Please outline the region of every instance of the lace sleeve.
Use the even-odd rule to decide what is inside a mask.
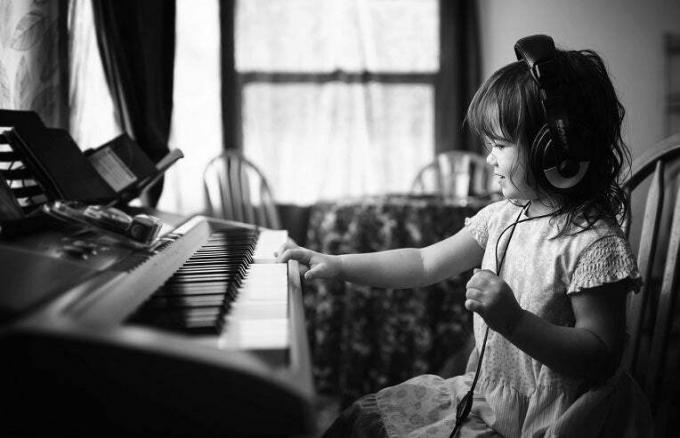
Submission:
[[[489,231],[489,221],[498,208],[500,202],[489,205],[480,210],[477,214],[472,217],[466,217],[464,223],[465,227],[482,248],[485,248],[488,239]]]
[[[630,280],[630,290],[637,292],[641,285],[641,279],[634,256],[627,241],[622,236],[608,236],[595,241],[582,252],[572,275],[570,284],[567,293],[573,293],[626,279]]]

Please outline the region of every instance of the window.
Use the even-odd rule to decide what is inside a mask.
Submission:
[[[237,2],[235,19],[236,65],[240,81],[243,152],[265,172],[278,202],[304,204],[347,196],[407,191],[418,169],[433,159],[435,148],[435,80],[440,71],[439,0],[250,0]],[[215,0],[198,2],[177,0],[177,23],[174,107],[170,148],[180,148],[186,156],[168,171],[158,208],[186,215],[203,211],[201,174],[208,161],[223,149],[220,95],[219,3]],[[87,38],[74,38],[86,55],[73,55],[84,64],[74,66],[72,130],[81,147],[96,147],[119,133],[97,50],[90,0],[71,0],[80,14],[74,32],[87,32]]]
[[[439,66],[439,29],[438,2],[434,0],[371,0],[357,1],[335,0],[249,0],[236,3],[236,66],[241,85],[243,147],[245,155],[260,166],[270,181],[279,202],[305,204],[321,199],[334,199],[347,196],[407,191],[418,169],[431,160],[434,153],[434,98],[435,81]]]

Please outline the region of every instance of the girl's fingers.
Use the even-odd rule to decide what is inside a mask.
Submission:
[[[302,249],[297,248],[295,249],[290,249],[286,251],[290,254],[290,258],[304,263],[308,263],[308,255],[306,258],[306,251]]]
[[[278,257],[279,256],[283,254],[286,250],[291,249],[299,248],[299,247],[294,240],[289,238],[286,242],[284,242],[279,249],[274,252],[274,255]]]
[[[309,259],[310,257],[306,250],[299,248],[293,249],[288,249],[283,252],[277,259],[277,263],[284,263],[291,259],[307,264],[309,263]]]
[[[277,255],[276,260],[277,263],[286,263],[289,259],[290,261],[290,250],[284,250]]]
[[[471,299],[466,299],[465,303],[464,304],[466,309],[473,312],[479,313],[479,311],[483,309],[483,308],[482,304],[475,300]]]
[[[488,283],[489,279],[488,275],[488,271],[485,271],[477,269],[468,281],[466,285],[467,288],[476,287],[481,287],[487,283]]]
[[[285,252],[287,248],[286,244],[284,244],[278,249],[274,252],[275,257],[279,257],[280,256]]]
[[[325,265],[323,264],[317,264],[307,271],[304,275],[305,279],[309,280],[317,278],[323,278],[323,276]]]
[[[467,299],[472,299],[477,301],[481,301],[481,299],[483,296],[483,292],[480,290],[476,288],[472,287],[468,287],[466,290],[466,295],[465,295]]]

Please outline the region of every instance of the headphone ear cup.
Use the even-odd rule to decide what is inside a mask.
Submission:
[[[565,158],[564,160],[560,161],[557,166],[557,170],[560,175],[566,178],[571,178],[577,175],[579,170],[579,165],[577,161],[573,159],[569,158]]]
[[[584,177],[589,167],[590,162],[583,161],[581,162],[570,160],[573,165],[576,169],[576,174],[570,177],[567,177],[561,174],[559,169],[555,167],[544,169],[544,174],[550,185],[557,189],[565,190],[570,189],[577,185]]]
[[[535,136],[531,146],[530,156],[532,172],[537,180],[542,180],[544,175],[544,159],[546,152],[550,145],[550,137],[547,125],[543,125]]]
[[[544,125],[537,134],[532,145],[532,162],[536,169],[540,169],[551,187],[562,190],[571,188],[575,186],[582,180],[586,173],[590,162],[579,162],[567,156],[565,151],[558,147],[554,146],[548,126]]]

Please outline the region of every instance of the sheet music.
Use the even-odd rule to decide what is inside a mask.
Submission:
[[[121,191],[137,180],[136,176],[114,152],[108,148],[96,151],[89,156],[89,160],[104,180],[117,192]]]

